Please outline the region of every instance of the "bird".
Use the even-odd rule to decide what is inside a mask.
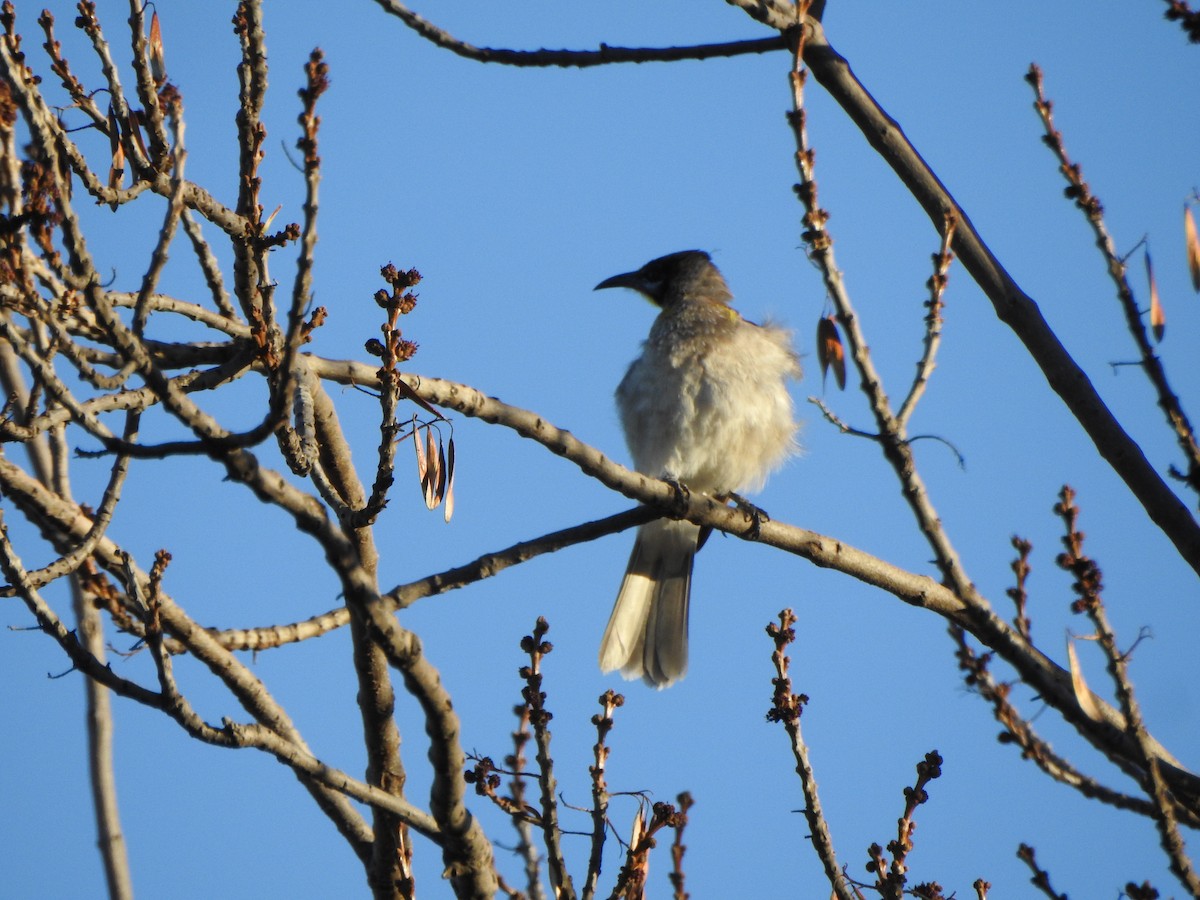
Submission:
[[[731,307],[732,293],[707,251],[687,250],[656,258],[639,269],[602,280],[594,289],[629,288],[642,294],[660,309],[646,341],[616,390],[616,404],[634,467],[639,472],[724,501],[761,488],[770,474],[797,450],[798,423],[787,383],[802,376],[790,331],[775,324],[752,324]],[[616,600],[600,644],[599,664],[603,673],[615,671],[661,689],[678,682],[687,672],[690,589],[694,557],[703,541],[699,525],[664,517],[640,526]]]

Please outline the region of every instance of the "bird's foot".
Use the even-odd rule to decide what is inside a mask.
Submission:
[[[753,540],[758,540],[761,535],[761,527],[763,522],[770,521],[770,516],[761,508],[736,493],[730,492],[726,499],[731,500],[739,510],[747,516],[750,522],[750,528],[745,536]]]
[[[690,504],[690,490],[682,481],[665,475],[661,480],[670,486],[674,490],[673,507],[669,512],[672,518],[682,519],[685,515]]]

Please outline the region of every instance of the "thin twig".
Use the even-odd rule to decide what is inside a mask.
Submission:
[[[113,748],[113,723],[111,694],[104,685],[87,677],[85,684],[87,703],[88,761],[97,831],[97,844],[103,861],[110,900],[130,900],[134,897],[126,843],[121,823],[118,803]],[[103,618],[83,588],[81,578],[73,577],[70,581],[79,637],[82,644],[103,664],[106,654]]]
[[[518,719],[518,728],[513,733],[513,753],[506,760],[513,774],[509,784],[511,802],[515,808],[522,809],[526,808],[525,789],[527,770],[524,748],[532,737],[529,727],[529,706],[523,703],[513,706]],[[541,860],[534,840],[533,827],[528,816],[515,814],[511,819],[518,834],[517,853],[523,861],[527,896],[531,900],[545,900],[545,894],[541,881],[542,873]]]
[[[1102,578],[1099,566],[1083,552],[1083,534],[1077,527],[1079,510],[1074,501],[1074,491],[1068,486],[1063,488],[1055,510],[1063,519],[1065,527],[1063,542],[1066,550],[1059,558],[1059,565],[1076,576],[1075,587],[1078,597],[1072,605],[1072,611],[1085,613],[1095,626],[1098,642],[1105,656],[1108,672],[1114,683],[1130,739],[1140,751],[1145,770],[1142,785],[1153,802],[1155,820],[1160,836],[1160,842],[1168,857],[1170,869],[1193,897],[1200,897],[1200,876],[1188,857],[1175,812],[1175,801],[1161,772],[1159,763],[1150,747],[1149,738],[1128,670],[1128,654],[1120,652],[1101,597]]]
[[[891,863],[887,861],[879,844],[872,844],[868,849],[869,861],[866,869],[876,874],[875,889],[888,900],[901,900],[906,892],[908,866],[907,857],[913,846],[912,836],[916,826],[913,817],[916,807],[928,801],[928,795],[925,789],[928,783],[941,775],[942,758],[936,750],[927,753],[917,767],[917,779],[913,788],[904,788],[905,809],[897,824],[897,838],[889,842],[886,849],[891,855]],[[921,892],[917,888],[912,891],[920,896]]]
[[[977,654],[967,642],[965,632],[956,626],[951,626],[950,632],[958,647],[956,657],[968,688],[976,692],[992,706],[994,716],[1004,729],[999,736],[1001,743],[1014,743],[1021,749],[1022,758],[1031,760],[1050,777],[1073,788],[1085,797],[1151,818],[1155,813],[1154,805],[1144,799],[1117,791],[1082,773],[1066,759],[1054,751],[1050,744],[1038,735],[1029,719],[1022,716],[1010,699],[1012,688],[1010,684],[998,682],[990,671],[991,653]],[[1176,805],[1176,814],[1195,827],[1200,827],[1200,817],[1182,805]]]
[[[592,900],[596,892],[601,871],[608,818],[609,793],[605,777],[606,765],[610,750],[606,743],[606,739],[614,724],[613,713],[624,704],[624,696],[609,689],[598,699],[603,712],[594,716],[592,721],[597,731],[597,739],[593,747],[594,762],[589,768],[592,785],[592,828],[590,854],[584,887],[581,893],[581,900]]]
[[[193,216],[190,210],[185,210],[182,216],[184,230],[190,240],[213,299],[214,305],[222,317],[240,323],[240,317],[230,302],[219,264],[210,246],[203,235],[199,221]]]
[[[673,900],[689,900],[690,896],[685,889],[686,880],[683,865],[683,861],[687,848],[682,841],[684,830],[688,821],[690,809],[694,804],[691,794],[685,791],[677,795],[678,813],[678,823],[676,827],[671,849],[672,853],[672,871],[669,876],[673,889]]]
[[[354,525],[360,526],[372,523],[386,505],[388,493],[394,483],[395,457],[400,429],[396,416],[396,410],[405,386],[400,377],[400,365],[412,358],[417,344],[403,338],[399,319],[413,310],[418,299],[412,290],[422,279],[417,269],[401,270],[391,264],[381,267],[381,277],[390,285],[390,292],[381,288],[374,295],[375,303],[385,311],[385,321],[381,328],[384,340],[367,342],[367,350],[378,353],[382,361],[378,371],[380,412],[380,440],[377,451],[376,470],[370,496],[354,516]],[[414,417],[411,435],[415,445],[420,449],[420,430]]]
[[[556,780],[550,750],[550,733],[548,725],[552,716],[545,706],[545,694],[542,690],[543,675],[541,669],[542,659],[554,649],[544,638],[549,628],[546,619],[539,617],[531,634],[522,639],[522,649],[529,657],[529,664],[521,668],[521,675],[526,683],[521,696],[529,710],[528,714],[534,737],[540,792],[540,820],[547,857],[548,872],[553,892],[558,900],[574,900],[576,894],[572,879],[566,866],[561,844],[561,830],[559,824]]]
[[[779,613],[779,624],[770,623],[765,630],[773,640],[775,648],[772,657],[776,672],[772,706],[767,715],[768,721],[782,723],[789,736],[805,802],[803,812],[809,828],[809,837],[838,900],[854,900],[854,894],[838,861],[831,834],[820,802],[816,781],[800,725],[801,716],[809,698],[805,695],[793,693],[789,668],[790,660],[784,651],[794,641],[796,616],[792,610],[786,609]]]
[[[1014,624],[1020,634],[1028,641],[1032,641],[1031,632],[1031,621],[1027,615],[1028,597],[1026,586],[1026,581],[1031,571],[1029,560],[1033,544],[1015,535],[1011,540],[1012,546],[1018,551],[1018,558],[1012,562],[1011,567],[1016,577],[1016,585],[1005,591],[1014,602],[1016,609]]]
[[[901,426],[906,428],[917,403],[923,394],[933,370],[942,332],[942,310],[944,306],[943,298],[948,279],[948,272],[953,256],[951,249],[956,223],[953,213],[948,213],[942,231],[942,239],[939,251],[933,255],[934,271],[927,284],[931,294],[925,305],[928,311],[925,318],[924,352],[918,364],[915,379],[896,417]]]
[[[1018,846],[1017,857],[1027,865],[1033,873],[1030,882],[1051,900],[1068,900],[1067,895],[1057,893],[1052,889],[1049,878],[1049,873],[1038,866],[1036,861],[1034,847],[1023,843]]]
[[[26,578],[26,571],[10,540],[4,518],[4,510],[0,507],[0,569],[34,616],[43,632],[52,637],[62,648],[76,669],[122,696],[131,698],[144,705],[159,709],[164,708],[164,697],[116,674],[83,646],[74,632],[67,628]]]
[[[1126,262],[1117,252],[1103,215],[1103,207],[1084,178],[1079,164],[1072,161],[1066,151],[1061,133],[1054,125],[1052,102],[1045,97],[1042,69],[1032,64],[1026,76],[1035,93],[1035,106],[1044,128],[1043,141],[1058,159],[1060,171],[1068,185],[1064,192],[1084,214],[1094,234],[1096,245],[1104,258],[1107,271],[1116,288],[1117,296],[1126,319],[1126,325],[1137,347],[1143,371],[1158,395],[1158,402],[1187,462],[1186,481],[1193,492],[1200,494],[1200,444],[1178,397],[1171,388],[1162,362],[1155,352],[1144,321],[1128,280]]]
[[[44,10],[38,19],[38,23],[43,29],[46,39],[43,46],[51,61],[51,68],[59,77],[64,88],[70,96],[76,108],[80,109],[90,120],[92,125],[102,132],[106,131],[108,123],[107,117],[96,104],[92,93],[87,91],[79,80],[74,76],[67,61],[61,52],[61,45],[54,35],[54,17],[49,10]]]

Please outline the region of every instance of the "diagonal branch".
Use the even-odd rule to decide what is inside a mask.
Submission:
[[[819,23],[808,20],[805,27],[813,32],[807,40],[804,58],[812,73],[861,130],[870,144],[885,159],[939,229],[947,213],[954,213],[958,224],[952,250],[992,303],[997,314],[1021,340],[1051,386],[1090,437],[1100,455],[1113,468],[1188,564],[1200,574],[1200,526],[1104,403],[1087,376],[1062,345],[1042,315],[1036,303],[1016,283],[991,252],[968,217],[906,137],[898,124],[884,111],[854,75],[845,59],[829,44]]]
[[[698,493],[681,500],[675,487],[621,466],[536,413],[513,407],[470,387],[438,379],[404,375],[408,385],[426,401],[490,423],[502,425],[562,456],[608,487],[632,499],[667,510],[698,525],[711,527],[748,540],[755,540],[807,559],[818,566],[834,569],[959,624],[1007,661],[1090,742],[1134,768],[1140,755],[1128,740],[1121,715],[1109,704],[1093,694],[1092,699],[1101,716],[1097,722],[1082,709],[1072,687],[1070,673],[1052,661],[994,612],[984,598],[968,607],[963,598],[933,578],[906,571],[842,541],[775,521],[754,524],[746,513]],[[313,358],[310,363],[322,378],[360,386],[376,386],[377,371],[364,363]],[[1173,786],[1194,801],[1200,797],[1200,778],[1184,770],[1160,744],[1156,751]]]
[[[382,596],[398,609],[404,609],[422,599],[443,594],[497,575],[511,567],[568,547],[636,527],[662,515],[655,507],[640,506],[605,518],[570,527],[482,555],[469,563],[395,587]],[[341,606],[296,622],[245,628],[208,628],[209,633],[228,650],[258,652],[318,637],[343,627],[350,622],[350,610]],[[29,574],[29,580],[36,588],[62,575],[70,563],[65,558],[50,566]],[[186,652],[186,648],[168,642],[167,649],[172,653]],[[138,622],[130,622],[130,632],[137,636],[142,635]],[[13,595],[12,589],[0,587],[0,597]],[[94,544],[89,541],[86,545],[89,553]]]

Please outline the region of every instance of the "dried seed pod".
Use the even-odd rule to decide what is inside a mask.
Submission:
[[[1165,313],[1162,306],[1154,276],[1150,253],[1147,249],[1145,256],[1145,264],[1149,286],[1150,300],[1150,323],[1156,342],[1161,342],[1165,333]]]
[[[1196,292],[1200,292],[1200,236],[1197,231],[1197,227],[1190,207],[1185,205],[1184,211],[1186,248],[1187,258],[1193,287]]]
[[[844,390],[846,381],[845,356],[844,350],[834,317],[830,315],[819,320],[817,331],[817,354],[824,382],[828,370],[832,367],[839,390]]]

